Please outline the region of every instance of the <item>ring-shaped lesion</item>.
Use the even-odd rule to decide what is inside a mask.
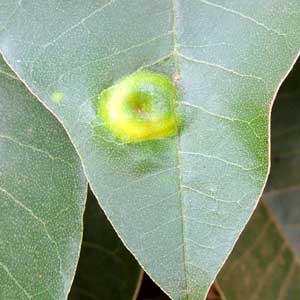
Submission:
[[[165,75],[149,71],[140,71],[124,78],[111,87],[103,91],[98,98],[97,115],[114,136],[126,143],[131,143],[164,138],[176,135],[179,127],[180,119],[176,110],[176,101],[177,93],[176,88],[172,81]]]

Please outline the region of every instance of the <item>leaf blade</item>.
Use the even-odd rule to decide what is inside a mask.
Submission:
[[[297,299],[299,292],[299,285],[300,267],[298,258],[299,252],[299,240],[297,235],[299,219],[297,212],[298,208],[297,196],[299,179],[298,172],[298,160],[297,153],[298,147],[299,117],[298,102],[299,96],[295,92],[299,85],[297,75],[298,63],[281,88],[273,108],[272,117],[272,169],[263,196],[263,203],[258,206],[245,230],[242,234],[233,251],[217,278],[224,299],[229,298],[234,300],[243,297],[253,297],[267,299]]]
[[[0,84],[1,126],[0,141],[1,156],[0,195],[1,199],[0,262],[0,276],[1,280],[0,297],[4,299],[66,299],[74,276],[81,244],[82,220],[87,185],[80,162],[74,149],[64,131],[53,117],[26,89],[10,70],[1,58],[0,65]]]
[[[39,7],[38,2],[28,4],[36,14],[29,16],[20,16],[19,20],[10,23],[10,28],[2,34],[1,49],[16,71],[39,97],[63,122],[82,158],[90,183],[102,206],[124,242],[151,276],[174,299],[198,299],[203,297],[253,210],[264,184],[268,166],[268,120],[272,97],[298,52],[299,39],[292,30],[298,26],[299,9],[296,2],[286,3],[279,1],[235,2],[227,1],[220,4],[207,1],[137,1],[89,3],[88,7],[81,7],[78,16],[66,18],[57,7]],[[106,136],[92,127],[99,126],[91,99],[120,78],[146,66],[178,78],[183,99],[181,103],[187,122],[179,141],[173,138],[140,145],[116,145],[106,140]],[[25,56],[16,42],[22,35],[19,24],[30,29],[32,36],[30,41],[37,46],[27,47]],[[33,23],[42,17],[42,22],[52,29],[45,36],[36,28],[31,29]],[[51,95],[58,92],[64,93],[64,100],[59,106],[51,100]],[[20,66],[15,63],[16,57],[23,61]],[[180,172],[178,166],[179,161],[185,165]],[[179,191],[184,191],[185,197],[178,196]],[[211,47],[207,44],[222,44],[217,47]],[[289,23],[281,22],[289,16]],[[58,30],[53,24],[62,24]],[[187,216],[183,221],[183,212]],[[284,4],[286,9],[279,9]],[[7,32],[12,33],[12,39]]]

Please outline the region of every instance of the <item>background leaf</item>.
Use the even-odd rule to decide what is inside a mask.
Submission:
[[[84,219],[84,233],[81,253],[77,271],[70,295],[68,300],[90,300],[94,299],[113,300],[130,300],[134,299],[135,290],[138,290],[141,277],[141,269],[136,261],[126,249],[111,226],[98,204],[93,194],[89,190]]]
[[[282,300],[295,300],[299,298],[300,292],[299,281],[300,283],[300,267],[299,260],[295,258],[294,254],[284,239],[279,230],[270,213],[261,203],[254,214],[225,265],[218,276],[218,282],[222,295],[222,299],[238,300],[243,298],[247,298],[253,300],[260,299],[271,300],[275,299]]]
[[[56,119],[31,95],[0,58],[0,192],[0,299],[6,300],[43,299],[66,299],[73,279],[79,255],[82,235],[82,218],[86,195],[87,184],[77,155],[65,132]]]
[[[105,212],[127,246],[154,280],[174,299],[202,299],[251,214],[264,185],[268,169],[268,118],[273,96],[279,84],[288,71],[299,51],[300,38],[297,30],[300,24],[300,7],[297,0],[217,1],[198,0],[116,1],[30,1],[8,4],[2,0],[0,47],[7,61],[45,105],[53,111],[64,125],[81,157],[92,188]],[[125,75],[145,67],[168,74],[174,78],[181,92],[180,101],[185,121],[185,126],[180,137],[145,143],[124,145],[116,144],[113,138],[105,132],[96,116],[93,100],[101,91]]]
[[[300,204],[299,200],[300,192],[300,151],[300,95],[296,93],[297,94],[285,95],[278,99],[278,102],[274,109],[272,124],[274,124],[273,129],[274,134],[272,139],[273,167],[272,171],[270,175],[268,187],[265,193],[264,198],[274,214],[282,229],[287,238],[291,243],[295,252],[300,256]],[[299,73],[294,74],[299,78]],[[298,80],[300,87],[300,80]]]

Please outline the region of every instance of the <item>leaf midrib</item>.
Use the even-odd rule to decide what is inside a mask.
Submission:
[[[179,177],[178,175],[179,194],[178,192],[179,197],[181,213],[181,219],[182,241],[182,246],[183,264],[185,288],[185,292],[184,299],[189,300],[188,288],[187,271],[186,256],[185,237],[184,214],[183,202],[183,198],[182,169],[182,159],[180,154],[181,152],[181,139],[179,133],[176,138],[176,147],[177,161],[178,169]],[[176,21],[177,17],[177,0],[172,0],[173,22],[172,26],[173,38],[173,45],[174,49],[173,52],[175,68],[175,74],[177,75],[180,73],[179,68],[178,58],[177,51],[178,47],[176,31],[177,23]],[[180,103],[180,101],[177,102]]]

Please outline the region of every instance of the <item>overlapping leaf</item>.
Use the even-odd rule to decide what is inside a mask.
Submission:
[[[52,299],[62,300],[66,299],[73,279],[79,255],[82,235],[82,221],[87,185],[80,161],[64,130],[55,118],[31,95],[0,58],[0,233],[0,299],[11,300],[37,299],[41,300]]]

